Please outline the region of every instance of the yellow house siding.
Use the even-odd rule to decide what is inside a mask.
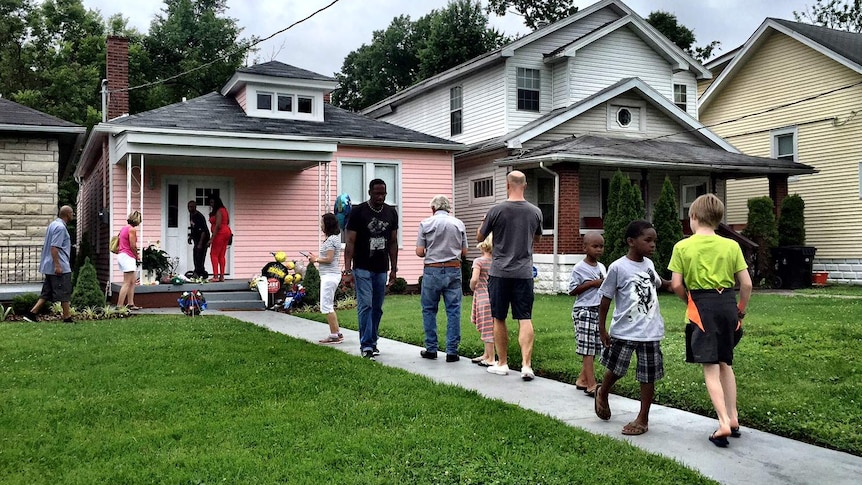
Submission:
[[[862,86],[856,86],[742,120],[714,126],[713,130],[746,154],[769,157],[773,155],[771,130],[795,126],[797,130],[797,161],[816,167],[819,173],[801,176],[789,183],[789,194],[799,194],[805,200],[807,243],[818,248],[817,258],[862,258],[857,241],[862,237],[859,164],[862,158],[862,113],[851,119],[852,111],[860,109],[859,101],[862,97]],[[746,65],[724,87],[701,114],[700,119],[707,126],[803,99],[862,81],[862,76],[784,34],[773,33],[757,52],[753,52]],[[766,179],[728,181],[728,222],[745,223],[747,216],[746,202],[749,198],[769,194]]]

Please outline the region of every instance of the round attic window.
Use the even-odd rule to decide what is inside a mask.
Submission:
[[[617,112],[617,123],[622,127],[626,127],[630,125],[632,120],[632,115],[631,111],[627,108],[620,108]]]

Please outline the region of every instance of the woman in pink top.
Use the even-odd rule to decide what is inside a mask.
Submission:
[[[141,263],[138,256],[137,235],[137,228],[140,224],[142,219],[140,212],[135,211],[130,213],[127,219],[128,224],[120,230],[119,239],[119,251],[117,255],[117,261],[120,269],[123,273],[123,283],[119,295],[117,305],[120,306],[128,305],[131,310],[138,310],[142,307],[135,306],[134,297],[137,266]]]

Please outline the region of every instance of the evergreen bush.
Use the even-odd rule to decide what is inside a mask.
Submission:
[[[95,259],[94,256],[93,246],[90,242],[90,233],[87,232],[82,235],[81,241],[78,245],[73,267],[73,279],[72,283],[73,289],[77,282],[77,278],[84,263],[88,258],[92,260]]]
[[[778,241],[778,231],[774,213],[774,204],[771,198],[765,196],[748,199],[748,215],[746,228],[741,233],[759,245],[757,252],[756,277],[761,280],[771,281],[773,263],[771,251]]]
[[[305,299],[306,303],[313,305],[317,304],[320,299],[320,287],[321,285],[320,274],[315,264],[308,264],[303,280],[303,285],[306,291]]]
[[[395,281],[390,285],[390,292],[396,294],[405,294],[407,286],[407,280],[401,277],[396,277]]]
[[[805,206],[804,201],[801,196],[795,194],[787,197],[782,201],[780,215],[778,223],[779,246],[801,246],[805,245],[805,221],[804,210]]]
[[[679,210],[675,191],[669,177],[665,177],[662,189],[653,211],[653,222],[657,235],[656,249],[652,259],[658,272],[666,279],[670,279],[671,273],[667,268],[675,244],[683,238],[682,224],[679,218]]]
[[[604,259],[608,265],[628,253],[628,246],[624,236],[626,228],[630,222],[644,218],[644,204],[639,187],[631,182],[619,169],[611,181],[608,196],[608,212],[605,216],[604,225],[605,253],[607,255]]]
[[[13,313],[20,316],[24,315],[31,310],[38,300],[39,298],[39,294],[33,293],[24,293],[13,297],[12,304]]]
[[[81,309],[89,307],[103,307],[106,303],[105,295],[101,289],[96,273],[95,268],[88,257],[80,268],[71,298],[71,306],[77,309]]]

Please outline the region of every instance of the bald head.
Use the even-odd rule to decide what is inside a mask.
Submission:
[[[65,205],[59,209],[58,217],[68,222],[72,220],[74,216],[74,212],[71,206]]]
[[[592,231],[588,232],[584,235],[583,241],[585,246],[588,246],[594,243],[604,244],[603,234],[598,232]]]
[[[514,171],[507,173],[507,183],[514,185],[522,186],[526,186],[526,177],[524,173],[515,169]]]

